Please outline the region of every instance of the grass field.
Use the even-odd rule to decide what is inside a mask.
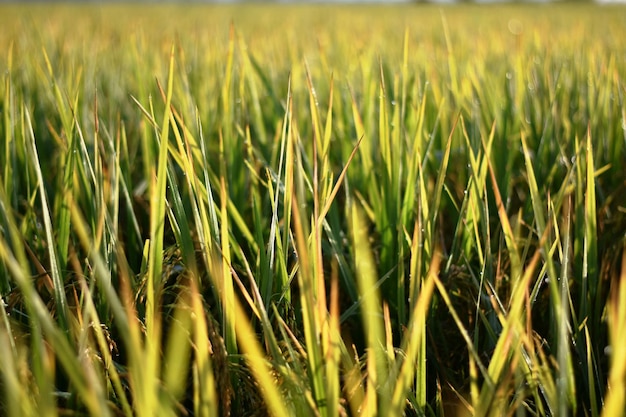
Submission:
[[[98,416],[330,416],[551,415],[626,416],[626,101],[626,8],[560,4],[527,6],[186,6],[0,6],[0,169],[0,414],[11,416],[93,415]]]

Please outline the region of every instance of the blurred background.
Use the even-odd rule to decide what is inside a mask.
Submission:
[[[50,3],[132,3],[136,4],[140,3],[379,3],[383,4],[400,3],[420,3],[425,4],[429,3],[438,4],[471,3],[485,4],[490,3],[577,3],[585,4],[586,3],[611,4],[626,4],[626,0],[133,0],[129,1],[121,0],[21,0],[0,0],[0,3],[37,3],[41,4]]]

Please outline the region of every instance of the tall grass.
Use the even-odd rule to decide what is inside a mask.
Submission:
[[[0,413],[4,415],[322,415],[622,415],[626,365],[622,342],[625,333],[626,139],[624,9],[583,6],[413,7],[209,6],[115,6],[0,6],[2,54],[0,228]]]

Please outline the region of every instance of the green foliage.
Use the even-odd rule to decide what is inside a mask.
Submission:
[[[623,9],[574,5],[485,7],[352,6],[329,9],[311,6],[125,6],[0,6],[3,84],[0,99],[0,298],[0,414],[13,416],[68,415],[320,415],[623,415],[626,363],[622,340],[626,337],[626,121]]]

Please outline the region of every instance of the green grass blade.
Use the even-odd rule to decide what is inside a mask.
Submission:
[[[160,348],[157,342],[160,338],[161,332],[159,320],[157,316],[159,307],[159,296],[162,278],[163,246],[164,226],[166,214],[165,210],[169,138],[169,127],[171,115],[171,100],[173,92],[174,62],[174,47],[172,47],[170,55],[166,98],[163,119],[157,141],[159,149],[158,162],[151,175],[152,181],[150,185],[150,243],[148,257],[146,308],[146,354],[145,383],[142,387],[143,404],[140,413],[147,416],[156,413],[160,406],[160,400],[156,391],[157,387],[150,383],[158,378],[160,365]]]
[[[26,118],[31,140],[29,142],[33,165],[37,176],[39,187],[39,192],[42,208],[42,212],[46,237],[48,244],[48,255],[50,259],[50,274],[52,278],[54,289],[55,301],[57,305],[58,318],[60,327],[65,331],[68,331],[67,302],[65,291],[65,285],[60,270],[60,262],[57,256],[57,252],[51,217],[51,213],[49,208],[44,178],[39,160],[30,114],[26,110]]]
[[[596,181],[596,171],[594,167],[594,156],[592,142],[591,133],[588,129],[586,138],[585,153],[586,168],[585,211],[584,216],[585,232],[583,252],[583,294],[588,294],[588,299],[583,300],[583,305],[581,306],[583,317],[587,316],[595,322],[599,321],[600,313],[595,310],[599,308],[596,304],[596,296],[599,285],[598,278],[598,238],[596,204],[597,204],[595,183]]]
[[[426,337],[426,318],[434,289],[435,283],[434,277],[439,273],[439,266],[441,262],[441,256],[437,251],[431,263],[428,274],[422,286],[419,297],[412,312],[407,331],[407,335],[402,348],[405,355],[401,363],[398,374],[393,376],[392,380],[397,378],[393,392],[389,409],[390,415],[399,415],[403,413],[408,394],[416,374],[418,375],[417,384],[425,383],[426,363],[425,341]],[[426,407],[426,390],[418,385],[417,401],[420,411],[424,412]]]
[[[231,260],[229,230],[229,222],[227,206],[228,197],[225,179],[226,175],[224,163],[226,162],[222,156],[223,166],[222,164],[220,183],[220,199],[221,203],[220,218],[220,241],[221,245],[220,250],[223,261],[228,267],[222,267],[223,274],[218,283],[218,289],[222,294],[224,317],[224,328],[226,348],[230,354],[236,354],[237,350],[236,333],[236,327],[237,317],[233,315],[235,298],[232,276],[230,270]]]
[[[561,318],[558,324],[559,337],[557,354],[558,368],[557,382],[559,395],[559,402],[558,409],[561,416],[567,416],[571,405],[575,413],[576,409],[575,384],[573,366],[570,351],[570,346],[571,334],[569,327],[570,323],[569,318],[570,316],[569,311],[570,289],[569,285],[570,279],[571,233],[572,209],[571,196],[568,196],[564,208],[565,215],[563,233],[563,263],[564,267],[560,277],[560,304]],[[567,396],[562,394],[567,392]]]
[[[384,350],[384,333],[382,315],[382,306],[379,291],[370,291],[377,284],[376,269],[368,241],[366,224],[362,212],[354,201],[351,206],[350,219],[354,257],[358,287],[362,298],[362,311],[363,325],[366,335],[366,344],[368,353],[367,366],[367,374],[368,386],[365,400],[366,404],[363,412],[367,415],[375,415],[379,413],[386,416],[388,404],[384,402],[378,404],[377,391],[385,386],[388,377],[387,368],[387,354]]]
[[[320,408],[321,415],[327,414],[325,375],[324,376],[323,356],[321,340],[322,322],[317,305],[316,289],[314,271],[310,257],[311,250],[308,245],[309,235],[305,230],[301,217],[300,207],[297,198],[293,194],[291,207],[293,212],[292,221],[293,233],[295,240],[296,253],[298,254],[299,267],[297,273],[298,285],[300,289],[300,300],[302,311],[302,323],[307,351],[307,360],[309,367],[308,374],[316,406]]]

